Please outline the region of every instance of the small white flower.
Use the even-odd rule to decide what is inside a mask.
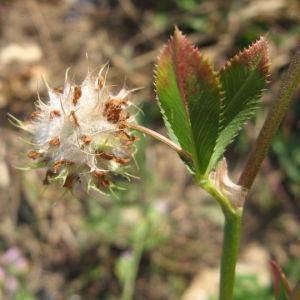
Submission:
[[[34,148],[28,155],[34,162],[33,167],[47,167],[46,177],[43,184],[47,184],[54,180],[61,179],[64,187],[72,188],[75,182],[84,182],[89,187],[104,188],[111,187],[113,176],[118,175],[129,176],[126,170],[127,166],[134,154],[135,150],[134,143],[138,138],[130,134],[126,124],[135,121],[135,117],[130,115],[131,102],[127,99],[130,91],[123,88],[116,94],[111,93],[110,89],[106,82],[106,76],[101,75],[108,68],[104,66],[97,75],[89,72],[81,85],[70,84],[67,71],[63,89],[51,88],[47,85],[49,97],[47,104],[39,98],[36,104],[37,109],[32,115],[30,124],[26,125],[13,118],[18,125],[33,135],[32,144]]]

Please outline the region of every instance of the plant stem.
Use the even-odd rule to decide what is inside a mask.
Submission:
[[[235,279],[235,270],[238,256],[238,252],[240,239],[241,223],[243,211],[243,206],[237,206],[235,207],[230,199],[220,193],[217,189],[211,182],[206,180],[199,181],[199,185],[216,199],[220,205],[224,215],[225,219],[225,223],[223,231],[223,243],[222,247],[221,268],[220,274],[219,295],[220,300],[233,300],[233,295]]]
[[[233,295],[235,279],[235,270],[237,261],[239,245],[242,214],[242,209],[234,211],[224,211],[225,222],[222,251],[221,266],[220,279],[220,283],[219,300],[233,300]]]
[[[190,154],[184,150],[178,145],[169,139],[162,135],[148,128],[138,124],[135,124],[124,122],[124,124],[127,128],[131,128],[132,129],[148,135],[154,138],[163,143],[175,151],[182,157],[186,159],[188,161],[192,162],[192,158]]]
[[[271,144],[273,137],[274,137],[291,101],[297,87],[300,81],[300,44],[293,58],[287,73],[281,85],[278,98],[271,109],[257,139],[257,140],[250,154],[245,167],[239,179],[238,183],[248,189],[250,189],[252,185]]]
[[[141,223],[140,229],[136,238],[134,242],[133,251],[133,258],[130,270],[128,270],[122,294],[122,300],[132,300],[134,295],[135,285],[136,280],[142,255],[144,250],[145,242],[146,237],[148,233],[148,226],[147,221],[142,224]]]

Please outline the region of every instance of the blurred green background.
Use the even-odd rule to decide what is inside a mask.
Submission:
[[[140,123],[166,134],[156,102],[153,83],[153,69],[162,46],[166,43],[176,24],[203,52],[213,63],[216,69],[222,67],[228,58],[253,42],[261,35],[268,35],[270,51],[271,71],[270,82],[262,100],[263,104],[255,119],[245,125],[245,130],[228,149],[226,155],[233,180],[237,179],[270,105],[276,98],[281,79],[286,71],[300,38],[300,3],[296,0],[243,1],[149,0],[51,0],[1,0],[0,5],[0,244],[0,299],[78,300],[83,299],[120,299],[125,290],[134,289],[134,299],[213,299],[217,292],[217,281],[222,239],[222,215],[218,207],[210,197],[196,187],[179,158],[164,146],[148,138],[141,137],[137,159],[137,179],[124,184],[127,188],[115,197],[104,196],[96,193],[87,195],[85,191],[77,188],[72,195],[55,186],[42,186],[43,171],[20,172],[15,168],[23,165],[27,150],[21,134],[7,122],[7,112],[23,120],[29,119],[38,91],[42,99],[47,100],[46,91],[41,80],[43,73],[52,87],[63,86],[66,68],[71,67],[70,76],[79,84],[89,68],[96,69],[108,61],[110,66],[108,81],[117,88],[125,84],[129,89],[144,88],[131,95],[131,100],[141,107]],[[270,258],[275,259],[283,268],[293,286],[300,278],[300,121],[300,92],[298,91],[246,203],[236,293],[236,299],[272,299]]]

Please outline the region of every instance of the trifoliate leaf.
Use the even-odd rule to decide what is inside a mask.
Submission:
[[[174,35],[163,50],[159,58],[156,71],[156,89],[159,103],[169,135],[174,142],[191,155],[192,159],[192,168],[197,178],[207,177],[224,153],[226,148],[241,129],[246,121],[254,114],[267,81],[268,73],[268,58],[266,38],[263,37],[247,49],[241,52],[228,62],[220,72],[213,71],[212,67],[199,51],[195,48],[176,27]]]
[[[200,176],[207,175],[207,168],[215,147],[217,141],[219,129],[220,104],[221,94],[218,74],[214,72],[211,65],[204,59],[202,54],[197,50],[176,27],[174,35],[169,41],[167,45],[163,50],[159,58],[156,71],[156,87],[159,104],[171,139],[180,145],[183,149],[191,154],[196,174]]]

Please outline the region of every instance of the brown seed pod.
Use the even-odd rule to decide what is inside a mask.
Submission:
[[[117,107],[121,106],[120,107],[123,105],[124,106],[128,106],[127,100],[122,98],[118,98],[116,99],[111,99],[109,102],[110,104],[115,106]]]
[[[81,138],[85,145],[89,145],[90,144],[92,140],[89,136],[85,135],[81,135],[83,136]]]
[[[63,94],[64,90],[63,88],[54,87],[53,90],[55,92],[61,94]]]
[[[76,174],[69,174],[66,178],[64,183],[63,186],[64,187],[71,189],[72,189],[74,183],[76,182],[80,182],[80,177]]]
[[[74,110],[73,110],[69,113],[71,113],[71,117],[72,116],[77,127],[80,127],[78,120],[78,117],[76,115]]]
[[[53,172],[56,173],[57,173],[57,170],[63,165],[70,166],[74,163],[73,162],[66,160],[59,160],[61,161],[56,161],[53,166]]]
[[[128,158],[124,158],[118,157],[116,155],[112,154],[105,153],[105,152],[101,150],[97,150],[95,153],[97,157],[99,157],[106,160],[115,160],[113,161],[117,162],[121,164],[125,164],[127,163],[132,159]]]
[[[98,78],[97,85],[98,83],[98,88],[100,91],[103,87],[105,83],[105,81],[103,77],[104,76],[99,76]]]
[[[106,160],[111,160],[115,157],[114,156],[113,154],[108,154],[101,150],[96,150],[95,152],[96,156]]]
[[[61,115],[60,111],[58,110],[53,110],[51,111],[50,112],[50,120],[51,120],[55,117],[60,117]]]
[[[114,156],[113,159],[115,162],[122,164],[126,164],[132,160],[129,158],[122,158]]]
[[[45,176],[44,181],[43,179],[43,184],[46,185],[50,184],[50,179],[56,174],[51,170],[47,170]]]
[[[60,141],[58,137],[54,137],[50,139],[49,144],[53,146],[59,146],[60,145]]]
[[[106,176],[107,176],[107,172],[98,170],[97,170],[93,172],[95,173],[94,174],[97,178],[97,185],[98,187],[101,186],[105,188],[106,188],[110,185],[109,181]]]
[[[30,120],[39,119],[41,118],[41,112],[39,111],[36,111],[32,112],[30,118],[32,119]]]
[[[107,120],[115,124],[121,121],[124,121],[130,117],[129,113],[123,114],[123,108],[128,106],[127,100],[120,98],[118,99],[112,99],[108,101],[105,105],[103,115],[107,117]]]
[[[82,94],[82,91],[80,86],[75,86],[74,89],[74,96],[72,102],[75,107],[78,103],[78,101]]]
[[[40,153],[34,150],[33,150],[28,153],[28,157],[31,159],[35,159],[34,160],[39,158],[43,156],[42,153]]]
[[[128,146],[135,142],[139,140],[139,137],[135,136],[131,136],[128,134],[123,130],[118,130],[120,131],[116,132],[116,135],[120,138],[123,145]]]

